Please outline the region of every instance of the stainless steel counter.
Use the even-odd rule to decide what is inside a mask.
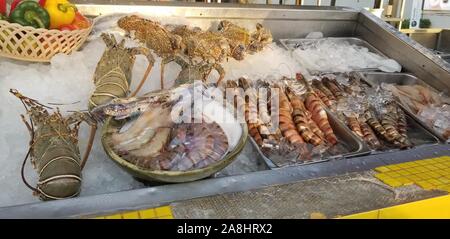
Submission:
[[[153,3],[142,1],[95,1],[99,4],[83,4],[88,1],[78,0],[79,9],[86,14],[93,16],[114,13],[131,13],[136,12],[158,16],[179,16],[188,18],[191,22],[209,22],[214,24],[220,19],[232,19],[252,23],[261,22],[272,30],[275,40],[283,38],[300,38],[313,31],[322,31],[326,37],[358,37],[368,42],[390,57],[402,64],[405,71],[413,74],[426,81],[430,85],[448,93],[450,89],[450,64],[399,32],[391,26],[365,11],[360,12],[352,9],[324,7],[299,7],[256,5],[206,4],[170,3]],[[75,217],[156,206],[182,200],[232,192],[245,191],[277,184],[283,184],[313,178],[324,177],[371,169],[377,166],[450,154],[450,145],[440,144],[436,145],[425,145],[408,150],[344,159],[337,159],[322,163],[249,173],[244,175],[215,178],[188,183],[158,186],[129,191],[34,204],[0,208],[0,217],[36,217],[43,218]]]

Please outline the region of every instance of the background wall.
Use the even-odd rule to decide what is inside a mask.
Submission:
[[[442,13],[428,11],[423,13],[423,18],[427,18],[431,20],[432,28],[450,28],[450,12],[445,12],[447,13],[441,12]],[[336,6],[346,6],[359,9],[367,7],[373,7],[374,1],[372,0],[336,0]],[[405,7],[404,17],[409,18],[411,14],[412,0],[406,0]],[[304,0],[304,5],[315,5],[317,1],[313,0]],[[249,0],[250,3],[265,3],[265,0]],[[283,0],[284,4],[295,4],[295,0]],[[322,0],[322,5],[330,5],[330,0]],[[278,4],[280,0],[269,0],[273,4]],[[384,0],[386,6],[389,0]]]

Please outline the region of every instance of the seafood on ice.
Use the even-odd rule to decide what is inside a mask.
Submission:
[[[402,105],[408,109],[429,126],[442,135],[443,138],[447,140],[450,138],[450,98],[441,94],[430,88],[419,84],[407,85],[400,85],[383,83],[381,86],[382,89],[390,91]]]
[[[242,125],[225,109],[221,103],[211,98],[205,84],[193,84],[186,84],[170,90],[148,93],[141,97],[125,99],[119,99],[95,109],[94,114],[114,117],[122,122],[121,127],[116,128],[109,132],[107,140],[114,152],[126,160],[142,168],[154,170],[185,171],[202,168],[222,160],[225,155],[236,146],[242,133]]]
[[[311,81],[312,89],[319,95],[323,105],[327,106],[333,112],[338,115],[339,119],[347,124],[348,128],[356,135],[366,142],[371,149],[378,150],[385,146],[390,146],[400,148],[407,148],[412,146],[407,134],[407,122],[405,114],[401,108],[397,105],[391,95],[387,94],[375,89],[370,89],[368,85],[360,79],[357,74],[341,74],[337,75],[331,74],[326,74],[316,77]],[[386,144],[381,144],[383,140]]]
[[[230,50],[230,56],[237,60],[242,60],[245,58],[245,54],[248,53],[252,54],[256,52],[260,51],[266,46],[272,42],[272,35],[270,31],[263,27],[259,22],[256,26],[256,30],[252,34],[246,29],[235,24],[234,24],[227,20],[222,20],[219,24],[218,30],[222,36],[226,38],[229,44]]]
[[[90,153],[91,145],[88,145],[83,158],[81,158],[78,146],[78,134],[80,123],[85,122],[91,125],[95,124],[88,114],[76,112],[67,117],[63,117],[59,110],[52,113],[48,112],[49,107],[44,105],[33,99],[26,97],[16,90],[12,89],[9,91],[22,102],[29,116],[29,120],[26,120],[25,116],[21,115],[23,121],[29,131],[31,137],[29,149],[22,165],[22,181],[42,200],[52,200],[70,198],[75,197],[79,195],[82,181],[82,176],[81,172]],[[34,167],[38,172],[39,176],[39,180],[36,187],[31,186],[25,178],[24,171],[24,166],[29,156]]]
[[[249,129],[249,133],[261,150],[272,159],[279,158],[275,164],[282,165],[287,162],[292,163],[306,162],[312,160],[318,153],[322,153],[339,142],[329,122],[328,114],[320,103],[318,97],[300,80],[284,78],[277,82],[260,80],[252,80],[241,77],[235,81],[229,80],[224,83],[224,87],[227,92],[224,96],[238,111],[244,112],[244,117]],[[228,91],[233,92],[232,96]]]
[[[128,96],[131,82],[131,74],[136,56],[141,54],[146,56],[150,64],[153,64],[154,60],[148,49],[143,47],[125,48],[125,39],[118,43],[113,35],[103,33],[101,36],[107,47],[103,55],[97,65],[94,75],[94,79],[95,89],[89,100],[89,109],[91,110],[97,106],[105,104],[116,98],[122,98]],[[137,93],[147,77],[147,75],[145,75],[142,80],[139,87],[138,87],[133,95]]]
[[[184,58],[183,69],[189,69],[186,64],[207,69],[201,74],[208,75],[213,68],[218,71],[220,75],[219,84],[225,73],[220,64],[229,57],[242,61],[247,53],[251,54],[261,51],[272,42],[272,35],[270,31],[258,23],[254,32],[250,32],[244,28],[225,20],[220,22],[217,31],[203,30],[197,27],[192,27],[185,25],[162,25],[157,22],[134,15],[122,17],[118,22],[118,26],[138,40],[143,43],[157,55],[163,59],[161,65],[161,88],[164,89],[164,66],[171,61],[180,62],[175,58],[180,56]],[[149,64],[147,71],[148,73],[154,64]]]

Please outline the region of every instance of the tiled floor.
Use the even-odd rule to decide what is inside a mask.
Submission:
[[[112,215],[108,215],[104,216],[96,217],[96,219],[173,219],[172,211],[170,206],[162,206],[164,207],[153,208],[142,210],[126,212],[116,214]]]
[[[398,164],[391,165],[375,168],[375,172],[379,172],[374,176],[391,187],[400,187],[415,184],[426,190],[440,190],[450,192],[450,156],[444,156],[436,158],[427,159]]]

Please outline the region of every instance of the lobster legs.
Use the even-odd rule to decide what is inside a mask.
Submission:
[[[171,62],[174,62],[181,66],[182,70],[178,75],[175,81],[175,86],[188,83],[192,83],[196,80],[201,80],[205,83],[212,70],[216,70],[219,74],[219,78],[216,83],[216,85],[219,85],[225,76],[225,72],[223,68],[220,64],[214,63],[203,63],[195,64],[179,56],[170,57],[164,58],[161,64],[163,66]],[[164,85],[161,79],[161,87],[163,90]],[[161,74],[163,77],[164,73],[162,70]]]
[[[130,97],[134,97],[140,90],[143,86],[149,75],[154,65],[155,61],[154,57],[147,48],[142,47],[138,47],[136,48],[132,48],[131,51],[133,55],[144,55],[147,57],[148,65],[142,79],[141,80],[134,92],[129,95]],[[161,84],[161,88],[163,88],[162,86]]]

